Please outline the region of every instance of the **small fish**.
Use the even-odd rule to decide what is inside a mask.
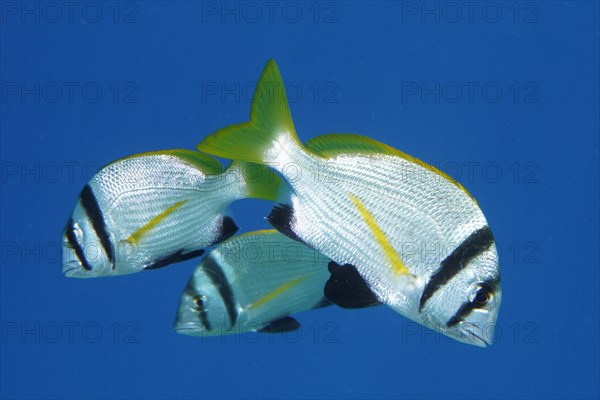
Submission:
[[[289,200],[275,206],[267,219],[277,230],[312,247],[340,265],[356,267],[356,278],[364,280],[377,299],[407,317],[462,342],[484,347],[492,342],[492,334],[501,299],[500,276],[496,247],[490,228],[476,200],[455,180],[428,164],[391,147],[364,136],[348,134],[330,134],[316,137],[304,145],[298,139],[293,124],[282,79],[275,62],[271,60],[267,63],[255,90],[249,122],[233,125],[217,131],[198,145],[198,150],[216,156],[265,164],[277,171],[290,186]],[[339,285],[350,280],[345,277],[329,285],[328,299],[354,308],[370,305],[372,300],[362,294],[351,300],[352,291]],[[347,275],[343,266],[332,273],[332,280],[339,274]]]
[[[329,277],[327,266],[329,261],[317,252],[273,230],[252,232],[234,237],[218,245],[203,260],[195,272],[182,295],[174,328],[179,333],[198,336],[211,336],[255,331],[273,333],[297,330],[301,325],[289,315],[329,305],[323,294],[323,288]]]
[[[233,219],[225,214],[227,206],[234,201],[247,197],[275,200],[280,179],[263,167],[253,164],[234,162],[225,172],[217,160],[196,151],[182,150],[167,150],[134,155],[116,161],[104,167],[93,176],[83,189],[63,233],[63,272],[66,276],[79,278],[100,277],[129,274],[148,269],[154,269],[202,255],[204,248],[227,238],[234,234],[238,229]]]

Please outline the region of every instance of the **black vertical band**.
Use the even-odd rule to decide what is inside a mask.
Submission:
[[[202,266],[212,282],[218,290],[221,297],[225,305],[232,327],[237,323],[238,313],[235,303],[233,291],[223,271],[215,259],[210,255],[205,258],[202,264]]]
[[[211,331],[214,329],[210,323],[207,312],[202,301],[198,302],[201,297],[197,292],[195,288],[195,282],[196,278],[192,278],[189,282],[184,291],[185,295],[189,296],[195,304],[194,305],[195,310],[198,312],[198,317],[201,324],[206,331]]]
[[[88,261],[81,245],[79,242],[75,233],[75,226],[73,220],[70,219],[67,224],[65,231],[65,235],[70,246],[74,251],[83,268],[91,272],[92,268]]]
[[[421,310],[425,304],[433,295],[438,290],[447,283],[462,270],[466,267],[471,260],[484,252],[492,245],[494,240],[490,229],[487,225],[469,235],[449,256],[442,261],[440,267],[431,277],[426,286],[420,299],[419,310]]]
[[[113,269],[115,267],[113,246],[108,235],[105,222],[100,208],[96,198],[89,185],[85,185],[81,193],[80,198],[83,208],[90,219],[94,230],[99,238]]]

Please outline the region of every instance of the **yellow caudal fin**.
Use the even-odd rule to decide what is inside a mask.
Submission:
[[[240,180],[244,180],[247,192],[246,197],[272,201],[276,201],[283,183],[280,177],[271,169],[266,166],[253,163],[236,160],[231,163],[226,172],[230,172],[238,175]]]
[[[234,125],[221,129],[210,135],[197,145],[198,150],[205,153],[225,158],[260,163],[268,162],[266,153],[272,146],[274,141],[279,138],[286,137],[299,143],[296,134],[291,117],[284,85],[280,73],[276,64],[273,60],[269,60],[264,68],[254,93],[250,115],[250,121]]]

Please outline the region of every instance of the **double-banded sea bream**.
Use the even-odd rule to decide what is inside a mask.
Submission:
[[[328,260],[316,251],[273,230],[246,233],[227,240],[216,246],[202,261],[190,280],[182,295],[174,327],[178,333],[197,336],[212,336],[256,331],[274,333],[297,330],[301,325],[290,315],[330,304],[324,297],[323,289],[330,276],[328,270]]]
[[[275,62],[271,60],[267,63],[255,90],[249,122],[226,127],[209,136],[196,147],[201,151],[216,156],[265,164],[277,171],[290,185],[290,199],[275,206],[267,220],[279,231],[314,248],[340,265],[331,275],[346,274],[345,266],[353,266],[377,299],[407,317],[462,342],[483,346],[490,344],[501,298],[498,257],[492,232],[478,203],[464,187],[446,174],[420,160],[368,137],[350,134],[329,134],[316,137],[303,145],[297,137],[290,113],[283,82]],[[360,307],[365,296],[352,299],[353,291],[338,284],[349,280],[343,279],[328,287],[328,299],[347,306]]]
[[[280,183],[280,179],[259,165],[235,161],[225,172],[217,160],[196,151],[182,150],[168,150],[134,155],[118,160],[100,169],[83,188],[63,235],[63,273],[69,277],[87,278],[129,274],[148,269],[153,269],[202,255],[206,247],[219,242],[233,235],[238,229],[232,218],[226,214],[226,209],[233,201],[247,197],[274,200]]]

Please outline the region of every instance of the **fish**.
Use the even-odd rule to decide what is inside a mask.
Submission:
[[[379,301],[406,317],[461,342],[485,347],[493,342],[493,333],[501,300],[499,261],[494,238],[488,223],[477,201],[463,186],[448,175],[427,163],[367,136],[343,133],[326,134],[314,137],[303,145],[295,131],[282,78],[275,62],[269,59],[257,84],[251,106],[250,121],[228,126],[209,135],[196,146],[199,151],[215,156],[267,165],[279,174],[289,186],[289,195],[276,204],[266,219],[278,231],[313,248],[341,266],[330,277],[335,280],[336,274],[346,274],[344,267],[353,266],[358,272],[354,278],[363,280]],[[339,284],[351,280],[343,279],[329,286],[328,298],[359,309],[366,297],[362,292],[352,301],[352,289]]]
[[[274,333],[290,332],[300,329],[300,323],[290,315],[332,304],[324,297],[323,288],[329,278],[328,265],[330,261],[317,252],[271,229],[251,232],[236,236],[219,244],[203,259],[191,278],[182,294],[174,326],[177,333],[194,336],[214,336],[249,332]]]
[[[220,162],[210,156],[191,150],[175,149],[137,154],[120,159],[101,168],[84,186],[63,232],[62,244],[63,272],[67,277],[82,278],[117,276],[160,268],[203,255],[205,248],[228,238],[239,230],[235,222],[226,212],[227,207],[234,201],[248,197],[275,201],[281,180],[264,167],[243,162],[234,162],[224,171]]]

